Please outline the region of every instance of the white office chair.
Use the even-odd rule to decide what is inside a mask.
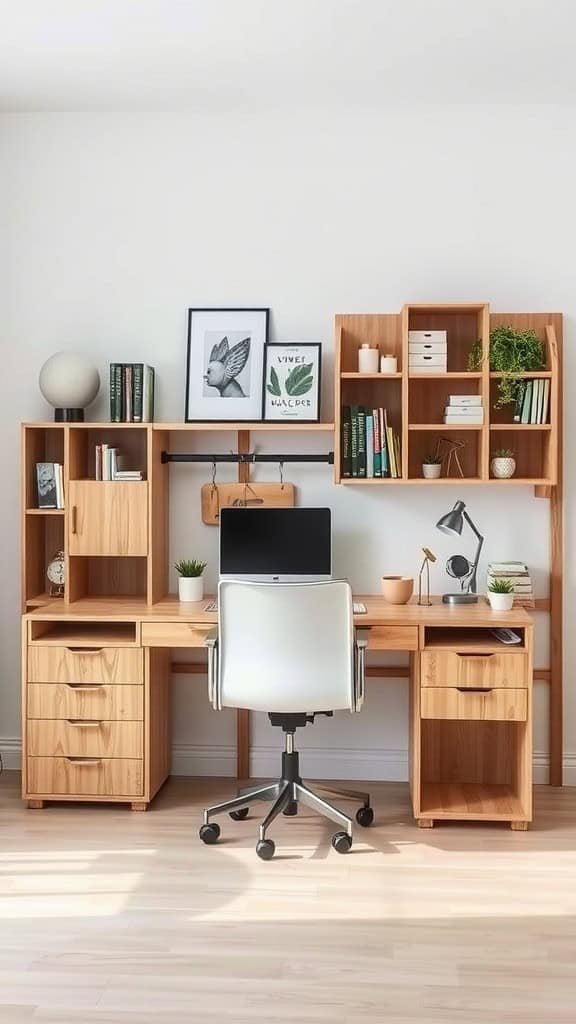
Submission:
[[[221,581],[218,589],[219,627],[208,639],[209,653],[209,696],[215,710],[229,707],[268,712],[272,725],[282,727],[286,737],[279,782],[243,790],[234,798],[206,809],[199,837],[207,844],[217,843],[221,827],[210,819],[227,811],[235,821],[247,817],[249,806],[260,799],[275,801],[260,827],[256,852],[264,861],[273,858],[276,844],[265,835],[278,814],[295,815],[300,801],[337,823],[342,830],[333,834],[332,845],[340,853],[348,852],[352,844],[352,819],[304,785],[299,772],[299,756],[294,747],[294,730],[314,721],[315,714],[331,714],[337,710],[360,711],[364,695],[366,639],[354,630],[351,588],[346,581],[297,584],[270,584],[231,580]],[[367,828],[374,818],[368,794],[319,787],[324,793],[361,802],[355,821]]]

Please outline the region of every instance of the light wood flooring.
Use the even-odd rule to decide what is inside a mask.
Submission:
[[[573,1024],[576,1020],[576,790],[537,790],[535,824],[527,834],[504,826],[445,825],[420,832],[412,822],[405,784],[371,784],[378,825],[367,831],[357,829],[353,852],[343,857],[330,849],[331,826],[303,809],[298,818],[281,819],[272,833],[279,853],[271,863],[261,862],[254,853],[257,818],[238,823],[223,819],[223,840],[215,847],[204,847],[196,837],[202,805],[231,794],[232,780],[172,779],[145,815],[120,806],[50,805],[43,811],[26,811],[19,799],[17,774],[5,773],[0,779],[0,1023],[120,1024],[259,1024],[424,1024],[428,1021],[464,1024]]]

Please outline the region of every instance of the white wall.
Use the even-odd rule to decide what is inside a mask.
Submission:
[[[324,419],[330,417],[334,312],[398,310],[404,301],[489,301],[496,310],[560,310],[566,314],[567,438],[573,437],[575,420],[570,394],[574,372],[574,162],[576,155],[574,108],[462,107],[357,113],[283,112],[274,117],[157,115],[8,115],[0,118],[0,334],[4,369],[1,401],[3,502],[1,620],[0,748],[10,764],[16,764],[19,732],[18,551],[18,422],[50,415],[35,383],[42,361],[57,349],[71,347],[91,354],[105,379],[109,360],[145,359],[156,366],[158,383],[157,419],[180,420],[184,409],[185,316],[188,305],[270,305],[273,339],[318,338],[325,343]],[[330,504],[334,511],[337,571],[350,577],[356,590],[376,591],[381,573],[415,573],[422,543],[440,556],[432,578],[437,593],[448,585],[442,566],[448,553],[472,551],[472,538],[455,545],[434,530],[434,521],[461,495],[487,536],[483,558],[526,558],[535,572],[540,595],[546,592],[548,505],[527,488],[493,492],[480,488],[388,488],[381,493],[334,487],[327,467],[290,468],[287,477],[299,485],[301,502]],[[406,777],[406,682],[372,680],[365,714],[309,727],[301,742],[309,747],[308,775]],[[232,773],[234,763],[234,719],[209,711],[202,676],[176,678],[175,768],[189,773]],[[208,476],[206,469],[172,466],[172,555],[207,556],[214,580],[217,531],[199,524],[199,486]],[[571,468],[574,448],[567,443],[567,620],[574,614],[574,498]],[[576,703],[570,686],[575,662],[571,643],[567,644],[566,747],[572,781],[576,781]],[[538,683],[535,747],[538,779],[545,778],[547,739],[546,688]],[[279,743],[264,720],[254,724],[254,771],[274,770],[270,749]],[[547,665],[546,617],[539,614],[536,664]],[[106,416],[106,387],[93,413]],[[273,478],[274,469],[258,468],[259,478]],[[267,436],[269,451],[279,443]]]

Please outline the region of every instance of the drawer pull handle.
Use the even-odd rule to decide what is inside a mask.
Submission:
[[[71,509],[71,534],[77,534],[77,506],[73,505]]]
[[[64,758],[67,762],[75,766],[99,766],[102,762],[102,758],[92,758],[70,757],[71,756]]]
[[[93,720],[71,719],[67,719],[68,724],[75,726],[84,727],[97,727],[102,724],[102,720]]]
[[[493,692],[493,688],[479,687],[457,687],[458,692],[463,693],[475,693],[488,694]]]
[[[105,684],[101,683],[73,683],[69,682],[65,684],[74,691],[79,692],[87,691],[88,692],[96,690],[103,688]]]
[[[464,660],[469,659],[476,659],[474,660],[482,659],[482,660],[491,658],[495,656],[495,652],[477,653],[471,652],[469,653],[457,653],[457,657]]]
[[[67,647],[66,649],[71,653],[76,653],[94,655],[98,655],[102,653],[103,648],[83,647]]]

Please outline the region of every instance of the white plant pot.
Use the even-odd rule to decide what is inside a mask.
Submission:
[[[442,468],[441,464],[436,464],[422,463],[422,474],[425,479],[436,479],[440,477]]]
[[[179,601],[183,602],[196,602],[202,600],[204,593],[204,580],[203,575],[196,577],[179,577],[178,582]]]
[[[510,457],[496,457],[491,460],[491,472],[493,477],[499,479],[506,479],[510,478],[514,475],[516,468],[516,463],[514,458]]]
[[[497,611],[510,611],[513,606],[514,596],[512,593],[508,594],[501,594],[488,592],[488,597],[492,610]]]

